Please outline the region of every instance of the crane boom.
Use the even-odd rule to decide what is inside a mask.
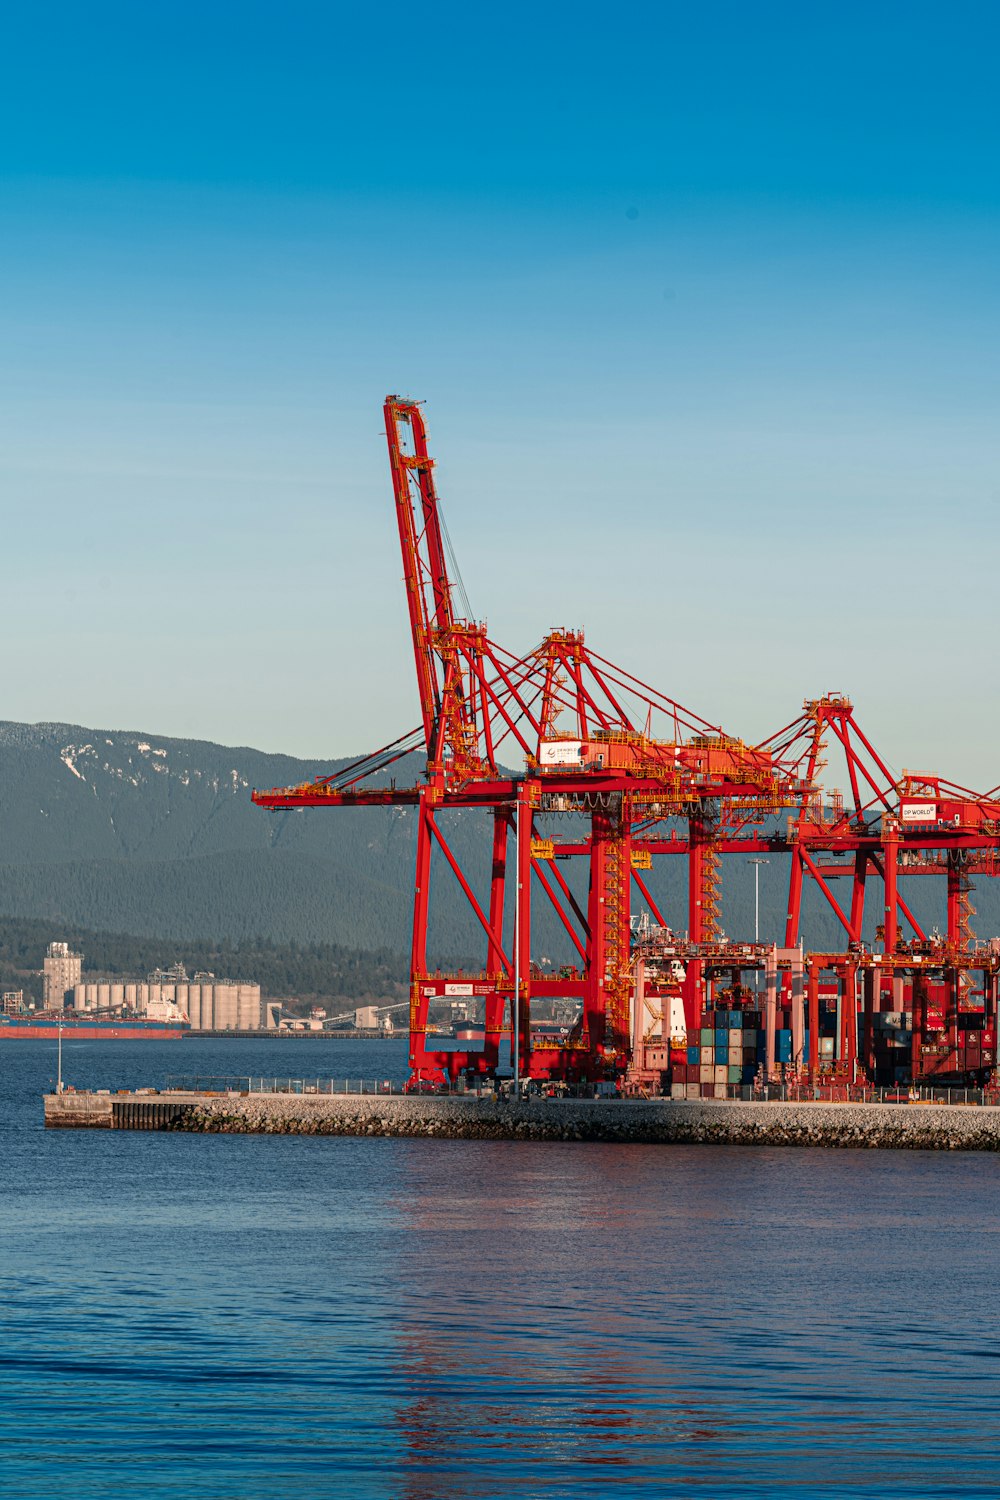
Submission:
[[[418,402],[390,394],[384,404],[385,423],[401,547],[422,718],[430,772],[441,771],[447,758],[453,766],[464,764],[470,756],[475,759],[479,736],[472,685],[466,685],[463,664],[482,629],[455,617],[438,499],[433,478],[434,461],[428,453],[426,428]]]
[[[422,718],[429,752],[440,713],[440,692],[432,640],[435,629],[450,624],[450,590],[446,571],[424,423],[418,404],[388,395],[384,404],[385,425],[400,539]],[[404,429],[410,428],[412,453],[405,448]],[[425,539],[426,562],[422,554],[421,539]],[[415,499],[419,502],[420,520],[415,509]]]

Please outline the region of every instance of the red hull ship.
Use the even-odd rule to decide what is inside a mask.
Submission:
[[[100,1019],[73,1014],[33,1013],[20,1015],[0,1015],[0,1040],[56,1039],[61,1030],[63,1040],[167,1040],[180,1039],[191,1029],[187,1021],[148,1019],[144,1017],[109,1017]]]

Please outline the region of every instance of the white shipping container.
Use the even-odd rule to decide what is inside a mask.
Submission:
[[[739,1028],[730,1028],[728,1035],[728,1044],[731,1052],[734,1047],[739,1047],[743,1045],[743,1031]]]
[[[685,1086],[687,1091],[686,1097],[689,1099],[699,1099],[701,1096],[701,1089],[700,1084],[690,1082]]]
[[[716,1065],[714,1069],[714,1078],[713,1080],[716,1085],[726,1083],[728,1078],[728,1066],[724,1065]]]
[[[713,1083],[715,1070],[713,1065],[703,1065],[700,1066],[699,1073],[700,1083]]]
[[[716,1083],[714,1087],[714,1096],[719,1099],[723,1099],[727,1098],[727,1087],[725,1083]]]
[[[702,1047],[700,1050],[700,1062],[703,1064],[714,1064],[715,1058],[715,1051],[714,1047]]]
[[[685,1083],[672,1083],[670,1087],[670,1097],[673,1099],[683,1099],[687,1097],[687,1092],[688,1085]]]

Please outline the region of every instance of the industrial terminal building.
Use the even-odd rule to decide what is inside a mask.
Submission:
[[[193,1030],[240,1031],[277,1028],[280,1005],[262,1003],[260,984],[217,978],[213,973],[199,972],[190,979],[181,963],[150,973],[144,981],[131,981],[118,976],[81,976],[82,955],[71,952],[66,943],[51,943],[48,950],[44,971],[46,1009],[60,1010],[69,1004],[75,1012],[129,1012],[135,1015],[159,1017],[175,1009],[188,1019]]]
[[[174,1005],[188,1018],[194,1030],[244,1030],[261,1029],[264,1024],[260,985],[213,979],[208,980],[159,982],[124,982],[105,979],[78,983],[73,992],[73,1010],[82,1012],[127,1009],[137,1014],[155,1013],[163,1005]]]
[[[82,954],[73,952],[67,942],[53,942],[48,945],[43,963],[43,1007],[47,1010],[56,1010],[64,1008],[67,997],[81,981]]]

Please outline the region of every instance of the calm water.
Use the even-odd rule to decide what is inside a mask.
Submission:
[[[1000,1162],[993,1156],[189,1136],[42,1131],[40,1095],[55,1069],[48,1043],[9,1043],[0,1050],[3,1235],[0,1300],[0,1495],[245,1500],[268,1496],[574,1496],[612,1493],[731,1495],[994,1495],[1000,1480],[1000,1360],[996,1282],[1000,1253]],[[157,1082],[175,1072],[261,1072],[403,1076],[402,1043],[74,1043],[65,1048],[65,1075],[82,1086]]]

